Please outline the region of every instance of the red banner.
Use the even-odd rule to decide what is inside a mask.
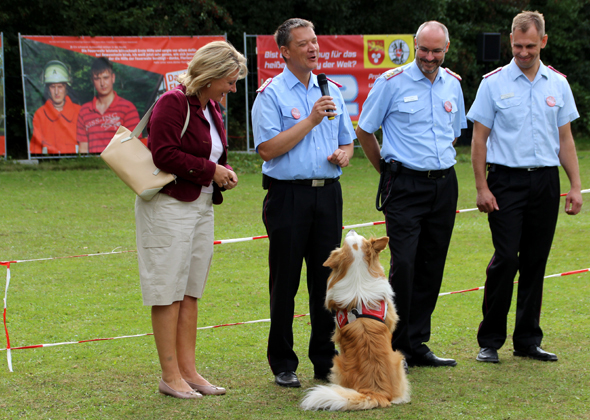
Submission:
[[[317,36],[320,50],[318,67],[315,74],[325,73],[327,77],[342,85],[341,91],[351,118],[355,127],[362,110],[362,106],[376,78],[388,69],[401,66],[410,63],[414,58],[413,35],[337,35],[335,36]],[[285,63],[272,36],[257,36],[257,47],[258,83],[259,87],[268,78],[273,77],[280,73],[284,67]]]
[[[184,72],[197,49],[212,41],[226,39],[222,36],[184,37],[79,37],[60,36],[21,36],[21,44],[29,149],[30,154],[40,157],[44,155],[63,156],[85,153],[100,153],[121,125],[133,130],[141,117],[158,96],[177,85],[176,77]]]

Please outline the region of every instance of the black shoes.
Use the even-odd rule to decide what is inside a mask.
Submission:
[[[557,361],[558,359],[556,355],[552,353],[547,352],[543,350],[537,345],[532,345],[525,349],[514,349],[513,356],[526,357],[541,361]]]
[[[440,367],[447,366],[452,367],[457,365],[457,362],[453,359],[438,358],[432,351],[430,351],[422,356],[414,356],[407,361],[408,366],[413,367],[417,366],[434,367]]]
[[[301,384],[295,372],[291,371],[285,371],[275,375],[275,382],[279,385],[285,387],[301,387]]]
[[[479,352],[476,358],[476,360],[481,362],[498,363],[499,361],[497,350],[492,348],[482,347]]]

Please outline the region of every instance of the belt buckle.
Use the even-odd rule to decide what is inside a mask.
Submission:
[[[436,172],[432,170],[429,170],[427,174],[427,178],[430,179],[437,179],[437,177],[435,176],[431,176],[431,172]]]
[[[540,168],[538,167],[535,167],[531,168],[527,168],[527,171],[531,172],[534,171],[538,170]]]
[[[323,187],[325,183],[325,180],[323,179],[313,179],[312,182],[312,187]]]

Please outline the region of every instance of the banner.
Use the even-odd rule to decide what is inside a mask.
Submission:
[[[5,105],[5,81],[3,43],[3,34],[4,33],[0,32],[0,156],[6,157],[6,138],[5,134],[6,130]]]
[[[176,77],[184,72],[197,49],[212,41],[225,40],[225,36],[177,37],[101,37],[39,36],[20,36],[21,55],[29,156],[42,157],[73,156],[77,154],[97,154],[103,150],[121,125],[133,130],[141,117],[161,94],[177,85]]]
[[[345,35],[325,36],[319,35],[318,40],[320,57],[316,74],[325,73],[327,77],[342,85],[341,91],[355,128],[364,102],[377,77],[389,69],[408,64],[414,60],[414,35]],[[257,36],[257,43],[258,87],[267,79],[281,73],[285,63],[272,36]]]

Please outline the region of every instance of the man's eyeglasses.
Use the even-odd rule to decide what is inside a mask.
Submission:
[[[433,55],[439,55],[443,54],[445,50],[443,49],[435,49],[431,50],[424,47],[418,47],[417,49],[422,53],[427,56],[430,51]]]

